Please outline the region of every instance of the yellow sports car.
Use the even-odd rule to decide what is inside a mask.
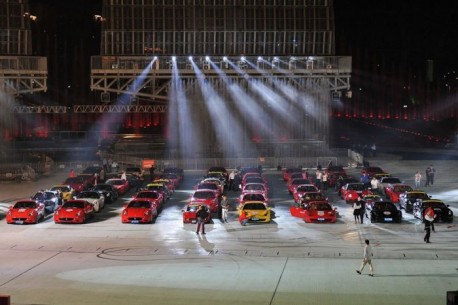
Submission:
[[[238,206],[239,218],[240,219],[246,218],[249,222],[265,222],[267,223],[271,221],[271,211],[269,207],[262,201],[247,201]]]
[[[64,202],[65,201],[72,200],[74,195],[75,195],[75,190],[69,185],[54,185],[51,189],[51,191],[57,192],[59,189],[62,193]]]

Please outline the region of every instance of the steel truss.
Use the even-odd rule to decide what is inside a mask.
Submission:
[[[15,95],[39,92],[47,92],[47,78],[48,74],[47,67],[47,59],[44,57],[18,56],[0,56],[0,91],[8,95]]]
[[[175,68],[182,81],[196,80],[198,76],[195,70],[199,69],[208,80],[213,82],[226,77],[233,79],[244,79],[248,78],[268,80],[280,80],[295,84],[304,91],[316,90],[334,92],[350,89],[351,57],[269,57],[265,59],[261,57],[242,57],[238,58],[216,57],[199,57],[195,59],[188,57],[115,56],[107,57],[96,56],[92,58],[91,76],[91,90],[110,95],[111,100],[106,102],[113,102],[120,95],[130,95],[132,99],[140,98],[148,103],[165,103],[168,99],[168,90]],[[144,78],[141,84],[137,84],[141,74]]]

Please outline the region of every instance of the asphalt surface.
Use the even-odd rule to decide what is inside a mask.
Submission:
[[[231,211],[229,224],[223,224],[217,219],[206,227],[207,235],[195,235],[195,225],[182,223],[181,210],[192,192],[192,187],[205,172],[185,172],[186,180],[169,201],[155,223],[146,225],[121,224],[120,215],[123,203],[129,200],[132,191],[107,207],[92,220],[82,225],[55,225],[50,215],[38,225],[7,225],[4,216],[6,208],[16,200],[28,197],[38,190],[48,188],[64,180],[67,173],[57,172],[36,182],[26,182],[18,184],[0,183],[0,256],[0,294],[11,295],[11,304],[114,304],[301,304],[423,304],[427,305],[446,304],[446,291],[458,290],[458,250],[457,216],[452,224],[437,224],[429,245],[423,242],[423,224],[410,214],[403,213],[403,223],[396,224],[355,224],[350,206],[341,200],[330,190],[325,193],[341,214],[336,224],[308,224],[290,215],[289,208],[293,203],[279,172],[272,169],[265,172],[270,188],[270,203],[277,217],[269,224],[253,224],[243,227],[237,222],[236,211]],[[414,173],[433,163],[436,169],[435,185],[424,189],[435,198],[443,199],[457,215],[458,197],[456,168],[458,160],[403,160],[391,154],[370,159],[371,165],[380,166],[392,174],[413,185]],[[364,239],[370,239],[373,245],[375,276],[369,278],[367,269],[359,276],[355,270],[360,268]],[[238,192],[228,192],[229,199],[234,207]],[[349,173],[358,174],[360,169],[348,168]]]

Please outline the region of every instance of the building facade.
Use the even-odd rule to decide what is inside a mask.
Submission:
[[[101,51],[102,55],[138,55],[157,54],[180,55],[200,54],[211,55],[328,55],[334,55],[334,20],[332,0],[104,0]]]

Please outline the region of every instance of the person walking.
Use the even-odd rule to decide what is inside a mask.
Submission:
[[[319,167],[316,171],[316,175],[315,182],[316,187],[321,190],[322,188],[322,172],[320,168]]]
[[[154,180],[154,175],[155,177],[154,171],[155,173],[155,169],[154,165],[151,165],[150,170],[149,168],[150,176],[150,181],[153,182]]]
[[[370,269],[370,273],[369,276],[374,276],[373,267],[371,260],[371,259],[373,255],[372,248],[368,239],[366,239],[365,242],[364,250],[363,255],[363,260],[361,266],[359,270],[356,270],[357,273],[361,275],[364,268],[366,264],[368,264]]]
[[[206,209],[201,205],[200,204],[196,213],[197,219],[197,227],[196,234],[199,234],[200,230],[202,234],[206,234],[205,231],[205,223],[207,216],[208,218],[208,213]]]
[[[425,175],[426,179],[425,186],[426,187],[430,186],[431,180],[430,181],[431,177],[431,167],[428,166],[425,171]]]
[[[360,197],[358,197],[361,208],[359,210],[360,223],[363,224],[364,222],[364,218],[366,214],[366,212],[365,201]]]
[[[430,166],[430,181],[431,187],[434,183],[435,173],[436,171],[432,164]]]
[[[358,199],[354,202],[352,208],[353,206],[353,213],[355,221],[355,224],[357,224],[360,216],[361,202],[362,199],[359,196]]]
[[[421,171],[417,171],[414,177],[415,184],[415,188],[418,189],[420,188],[422,176],[420,172]]]
[[[322,187],[324,191],[327,190],[328,186],[328,175],[327,171],[324,171],[323,175],[322,176]]]
[[[76,176],[76,175],[73,169],[71,169],[69,173],[69,177],[71,178],[75,178]]]
[[[236,175],[234,170],[233,169],[229,175],[228,180],[228,190],[233,190],[234,188],[234,183],[235,177]]]
[[[432,208],[428,208],[425,212],[424,227],[424,229],[426,233],[424,237],[424,241],[427,243],[431,243],[430,241],[431,229],[434,233],[435,232],[434,221],[434,216],[435,218],[434,211]]]
[[[223,197],[221,204],[222,208],[222,218],[223,222],[228,223],[228,214],[230,207],[229,203],[226,196],[224,194]]]

